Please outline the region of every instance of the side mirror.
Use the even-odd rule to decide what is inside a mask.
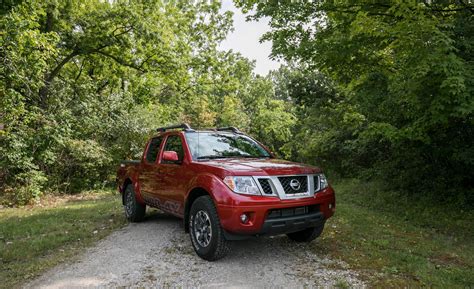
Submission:
[[[164,151],[163,154],[163,160],[166,161],[173,162],[177,162],[179,160],[178,155],[176,151]]]

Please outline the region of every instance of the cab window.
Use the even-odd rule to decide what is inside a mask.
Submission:
[[[178,157],[178,161],[177,163],[181,163],[183,160],[184,156],[184,152],[182,142],[180,136],[176,135],[172,135],[167,138],[165,146],[163,151],[174,151],[177,153]],[[175,163],[175,162],[166,161],[162,160],[162,163]]]
[[[148,148],[145,158],[147,162],[153,163],[156,161],[160,147],[161,141],[162,141],[162,137],[156,137],[151,140],[149,145]]]

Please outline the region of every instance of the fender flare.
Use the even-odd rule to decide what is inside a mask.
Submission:
[[[213,174],[209,173],[202,173],[193,178],[190,183],[187,190],[184,200],[184,217],[183,219],[185,232],[188,232],[189,229],[188,224],[189,217],[189,213],[192,203],[196,199],[201,196],[205,195],[209,195],[213,201],[216,207],[220,204],[232,202],[232,200],[227,192],[227,188],[220,178]]]

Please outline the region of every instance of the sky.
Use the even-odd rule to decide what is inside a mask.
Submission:
[[[267,41],[260,43],[259,40],[264,33],[270,29],[268,25],[268,19],[262,19],[258,22],[254,21],[246,22],[246,17],[240,10],[236,8],[231,0],[223,0],[222,5],[221,12],[227,11],[231,11],[235,14],[233,15],[234,27],[234,31],[229,33],[226,40],[219,45],[222,50],[229,50],[231,49],[236,52],[240,52],[244,57],[256,61],[256,66],[254,71],[258,74],[265,75],[271,70],[279,69],[280,63],[269,59],[269,56],[271,52],[271,42]]]

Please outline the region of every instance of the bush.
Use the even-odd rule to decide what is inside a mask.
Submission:
[[[17,205],[25,205],[33,201],[38,199],[42,195],[44,185],[48,180],[44,173],[40,171],[36,170],[31,170],[31,171],[20,173],[15,176],[15,180],[12,187],[8,185],[3,188],[3,198],[1,199],[1,203],[8,206]]]

